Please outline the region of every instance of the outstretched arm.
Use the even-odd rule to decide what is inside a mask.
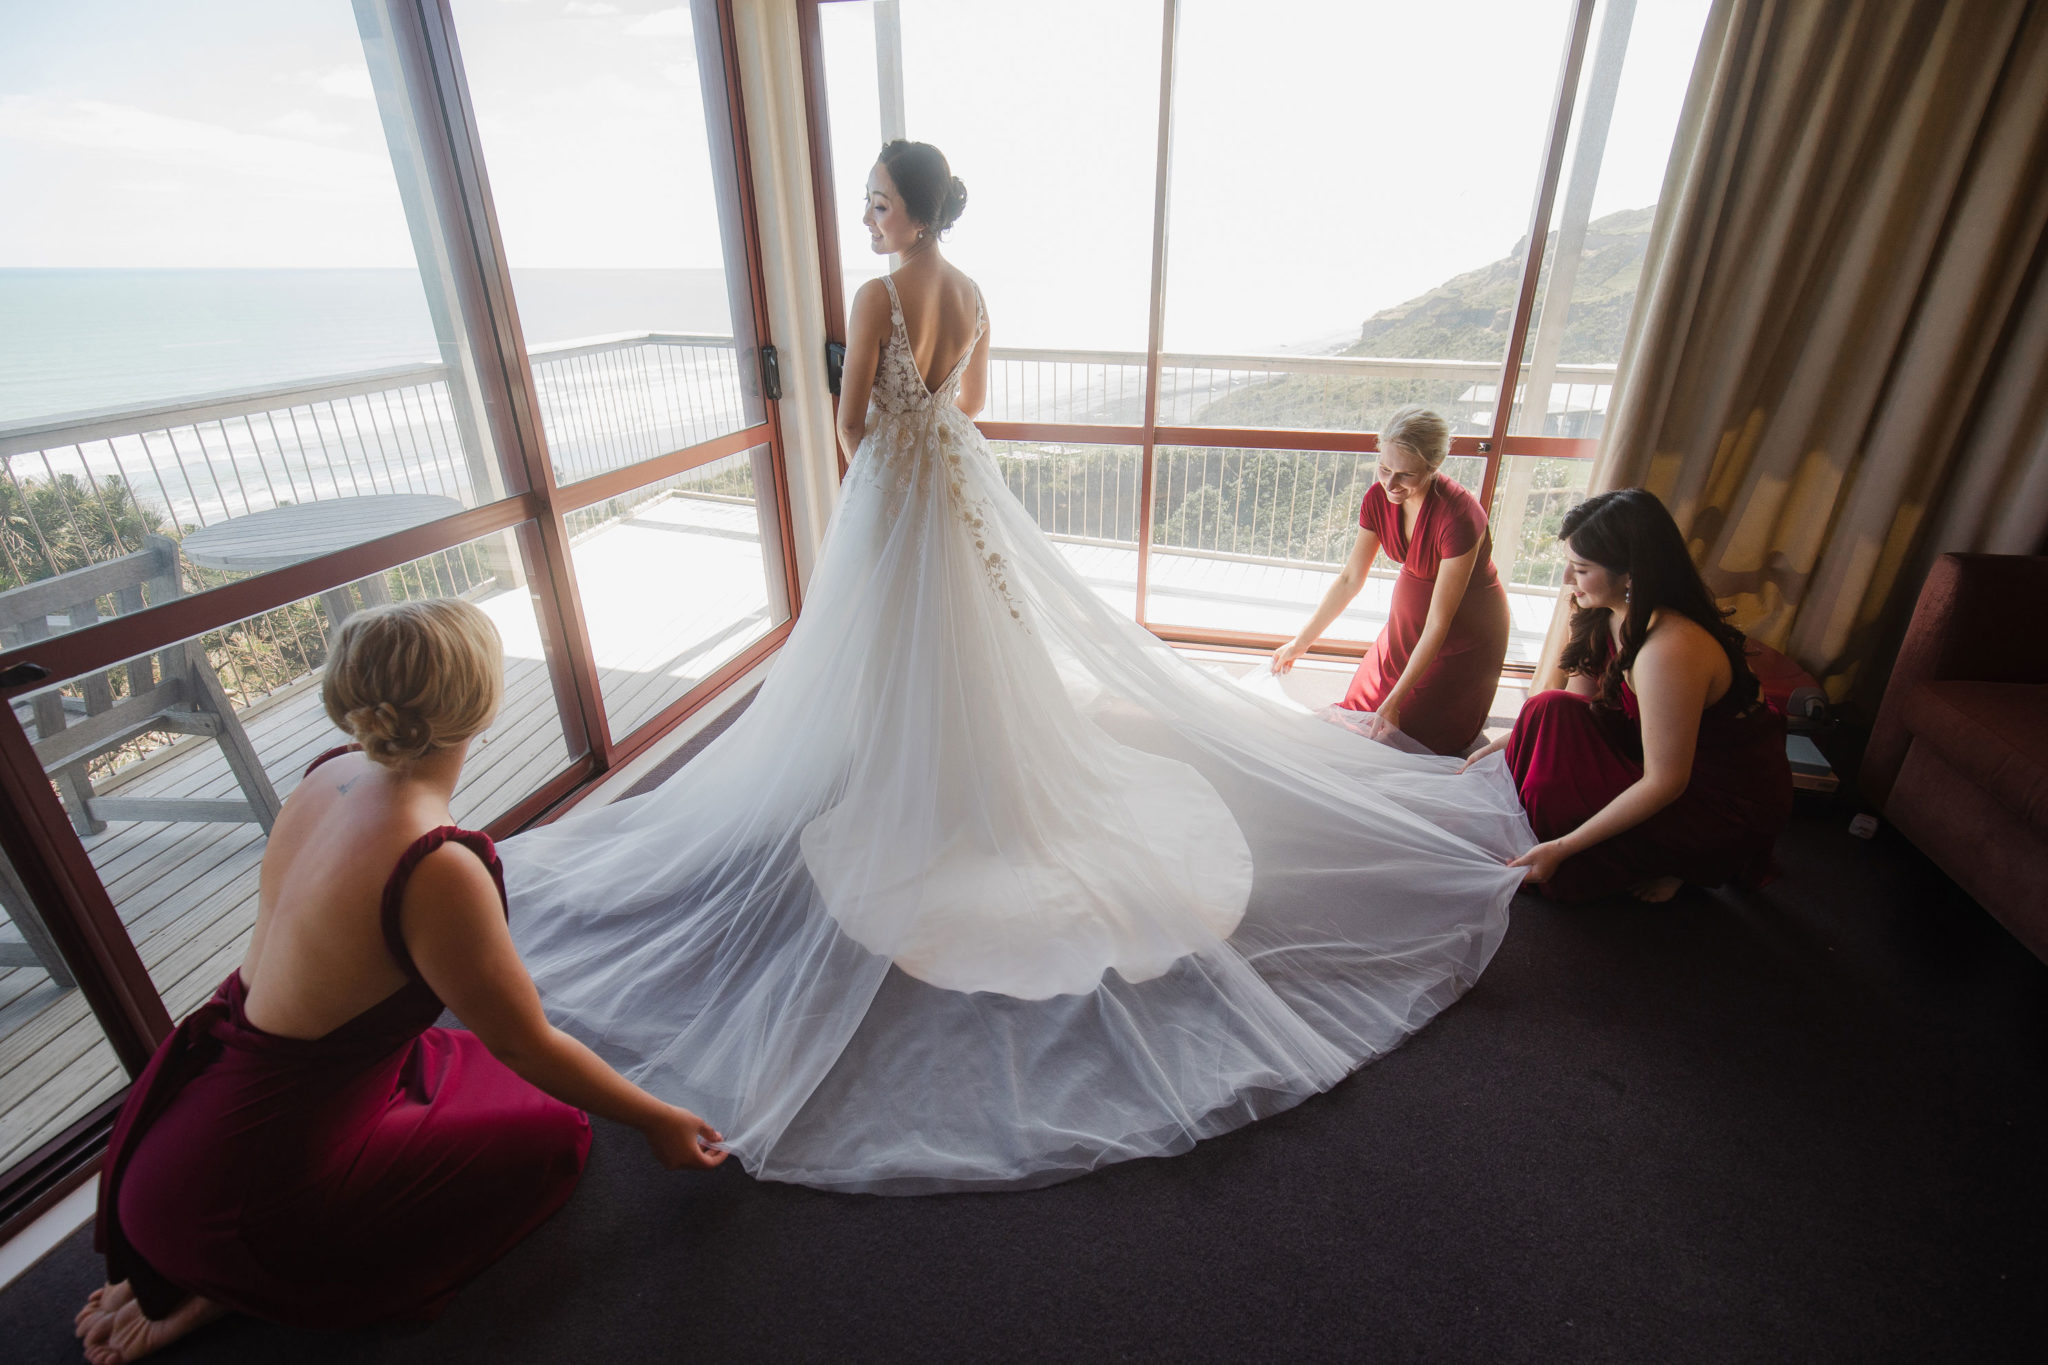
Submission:
[[[1346,563],[1324,595],[1315,613],[1294,638],[1275,651],[1271,668],[1276,673],[1288,673],[1301,655],[1305,653],[1356,597],[1363,585],[1379,547],[1379,538],[1375,532],[1361,527]]]
[[[689,1111],[663,1102],[624,1079],[587,1047],[548,1023],[533,984],[513,944],[493,880],[482,862],[468,848],[450,843],[423,859],[407,885],[400,915],[404,939],[425,982],[497,1058],[525,1080],[556,1099],[639,1129],[665,1167],[712,1167],[726,1155],[708,1145],[723,1141],[715,1130]]]
[[[882,342],[891,323],[887,287],[880,279],[867,281],[856,293],[850,313],[848,347],[842,371],[836,431],[844,458],[851,460],[865,434],[865,418],[877,370]]]
[[[1689,784],[1707,692],[1716,670],[1719,645],[1704,633],[1671,629],[1653,631],[1640,650],[1631,673],[1641,716],[1644,774],[1576,829],[1558,839],[1539,844],[1509,865],[1529,868],[1528,881],[1547,881],[1567,858],[1632,829],[1678,799]]]

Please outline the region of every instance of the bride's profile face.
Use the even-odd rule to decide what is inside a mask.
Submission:
[[[870,233],[872,251],[881,255],[902,253],[916,245],[921,225],[911,219],[886,168],[878,162],[871,171],[868,179],[865,205],[861,220]]]

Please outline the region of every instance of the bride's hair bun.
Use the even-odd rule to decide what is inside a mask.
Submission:
[[[931,144],[898,139],[884,144],[877,161],[886,170],[911,218],[941,235],[957,221],[968,202],[964,183],[952,174],[944,154]]]
[[[963,182],[956,176],[952,176],[939,211],[939,225],[941,231],[951,227],[961,215],[967,203],[967,192]]]
[[[481,609],[458,597],[382,605],[354,613],[335,632],[323,673],[322,700],[329,717],[361,745],[366,756],[385,766],[402,766],[437,750],[462,744],[492,723],[503,695],[503,649],[495,625]]]

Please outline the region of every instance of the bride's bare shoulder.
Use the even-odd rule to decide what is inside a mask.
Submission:
[[[864,282],[856,291],[849,309],[849,321],[851,326],[857,329],[864,325],[870,326],[877,330],[886,330],[891,311],[887,287],[880,276]]]
[[[948,262],[945,266],[948,291],[956,300],[963,301],[971,312],[982,295],[977,282],[957,267]]]

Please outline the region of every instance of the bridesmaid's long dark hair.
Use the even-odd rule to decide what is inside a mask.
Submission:
[[[1567,512],[1559,534],[1577,557],[1629,576],[1629,598],[1617,649],[1600,675],[1593,704],[1600,710],[1619,709],[1624,673],[1632,666],[1647,635],[1652,614],[1660,609],[1685,616],[1709,632],[1723,648],[1732,669],[1731,692],[1739,712],[1747,712],[1757,701],[1761,685],[1745,660],[1746,637],[1727,622],[1692,561],[1676,523],[1658,498],[1644,489],[1626,489],[1592,496]],[[1610,608],[1574,610],[1560,664],[1567,674],[1591,673],[1601,652],[1595,645],[1609,630]]]

